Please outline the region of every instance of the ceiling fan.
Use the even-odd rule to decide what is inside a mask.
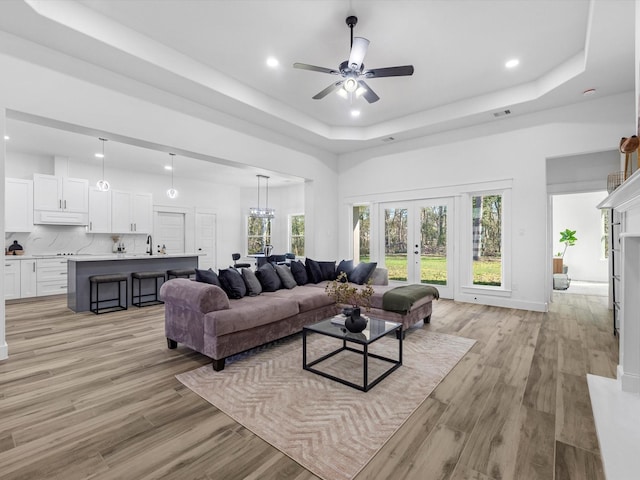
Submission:
[[[350,16],[345,19],[351,31],[351,47],[349,59],[341,63],[337,70],[303,63],[293,63],[294,68],[336,75],[340,75],[342,79],[330,85],[311,98],[318,100],[341,88],[350,93],[362,94],[369,103],[373,103],[379,100],[379,96],[368,86],[362,78],[368,79],[398,76],[411,76],[414,71],[413,65],[400,66],[372,69],[365,69],[363,62],[370,42],[366,38],[358,37],[353,38],[353,29],[358,20],[356,16]]]

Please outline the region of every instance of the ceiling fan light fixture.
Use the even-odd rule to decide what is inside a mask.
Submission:
[[[351,93],[355,92],[358,88],[359,85],[357,80],[353,77],[349,77],[344,81],[343,86],[344,90],[348,91],[347,92]]]

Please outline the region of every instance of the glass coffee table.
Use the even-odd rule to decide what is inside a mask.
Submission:
[[[373,387],[402,365],[402,324],[373,318],[369,318],[366,329],[360,333],[349,332],[344,326],[333,322],[339,316],[326,319],[314,324],[303,327],[303,369],[365,392]],[[362,355],[363,369],[363,381],[361,385],[313,367],[344,351],[354,352]],[[307,362],[307,336],[311,332],[343,340],[342,346],[310,362]],[[398,347],[397,359],[390,358],[369,352],[369,346],[383,337],[394,332]],[[391,365],[376,377],[369,381],[369,358],[371,358],[387,362]],[[361,345],[361,349],[355,347],[349,344]]]

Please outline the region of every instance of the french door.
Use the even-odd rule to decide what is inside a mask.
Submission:
[[[381,244],[385,266],[389,270],[389,281],[430,284],[436,286],[443,298],[453,298],[453,265],[451,252],[452,236],[451,231],[453,207],[452,198],[442,198],[396,203],[381,203]]]

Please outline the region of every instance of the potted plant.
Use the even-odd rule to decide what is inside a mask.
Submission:
[[[562,252],[558,252],[554,261],[554,273],[566,273],[567,268],[563,264],[563,259],[568,247],[574,246],[577,240],[576,234],[576,230],[566,229],[560,232],[560,243],[564,243],[564,248]]]
[[[324,291],[338,304],[348,306],[342,309],[346,317],[345,322],[345,327],[352,332],[361,332],[366,327],[367,323],[366,318],[361,316],[361,312],[360,307],[364,306],[367,312],[370,307],[370,299],[374,292],[372,287],[369,282],[360,289],[347,282],[347,276],[345,272],[341,272],[336,279],[328,283]]]

